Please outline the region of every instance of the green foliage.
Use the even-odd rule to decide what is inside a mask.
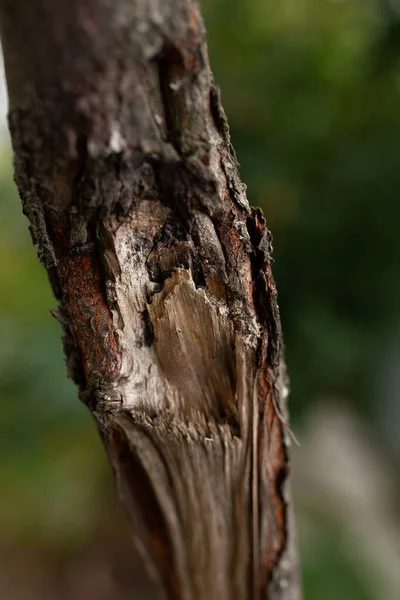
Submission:
[[[300,553],[302,557],[302,573],[305,600],[338,600],[375,600],[365,586],[362,569],[349,548],[349,542],[344,531],[337,527],[332,523],[312,515],[313,519],[312,525],[300,538]]]

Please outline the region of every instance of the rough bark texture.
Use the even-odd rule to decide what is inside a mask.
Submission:
[[[284,419],[286,388],[276,291],[271,272],[271,241],[261,210],[249,208],[219,97],[209,69],[203,24],[196,0],[1,0],[1,31],[9,96],[9,122],[15,156],[15,177],[38,252],[60,304],[53,314],[62,323],[69,372],[95,419],[112,465],[118,490],[132,518],[135,536],[167,597],[174,600],[260,599],[293,600],[299,598],[286,487],[288,469],[287,438]]]

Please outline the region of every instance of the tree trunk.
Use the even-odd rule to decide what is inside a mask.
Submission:
[[[271,273],[271,239],[260,210],[249,207],[219,96],[209,68],[203,23],[195,0],[0,0],[0,22],[9,98],[9,121],[15,158],[15,177],[33,238],[60,305],[53,313],[63,326],[69,374],[79,386],[80,396],[91,410],[112,465],[118,492],[132,519],[134,535],[167,598],[175,600],[259,599],[296,600],[299,596],[287,486],[288,461],[285,410],[286,385],[276,288]]]

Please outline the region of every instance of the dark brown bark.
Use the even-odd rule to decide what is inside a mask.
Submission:
[[[1,0],[0,21],[9,97],[9,120],[15,159],[15,177],[35,243],[60,305],[53,313],[62,324],[69,371],[93,415],[113,466],[118,491],[132,518],[135,535],[168,598],[184,600],[245,599],[296,600],[299,596],[287,494],[288,455],[284,416],[286,391],[279,313],[271,267],[271,241],[261,210],[249,208],[220,100],[209,69],[203,24],[196,0]]]

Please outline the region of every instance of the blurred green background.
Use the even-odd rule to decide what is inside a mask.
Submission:
[[[262,207],[274,237],[275,276],[277,280],[291,382],[290,404],[293,427],[302,446],[293,448],[294,482],[304,600],[400,600],[400,280],[399,205],[400,179],[400,0],[209,0],[203,2],[213,71],[219,84],[250,201]],[[154,598],[151,587],[132,548],[123,514],[116,503],[105,456],[87,410],[78,401],[74,387],[66,378],[58,325],[48,314],[55,305],[45,274],[36,257],[13,183],[8,136],[3,132],[0,156],[0,449],[0,590],[4,600],[113,600]]]

